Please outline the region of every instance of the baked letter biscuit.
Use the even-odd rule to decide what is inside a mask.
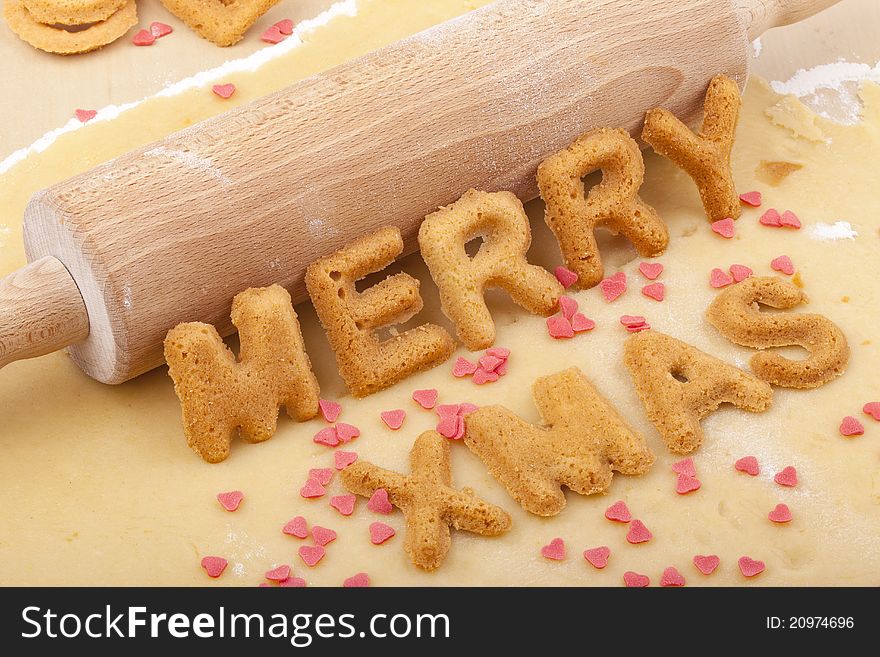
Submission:
[[[707,319],[724,337],[737,344],[760,349],[797,345],[809,352],[809,357],[803,360],[792,360],[773,352],[764,352],[754,355],[750,362],[751,369],[758,377],[771,384],[791,388],[814,388],[824,385],[843,373],[848,363],[850,353],[846,337],[837,325],[822,315],[814,314],[764,313],[755,304],[761,304],[780,309],[790,309],[808,301],[806,295],[792,283],[779,277],[751,277],[722,291],[711,304],[707,312]]]
[[[704,103],[704,117],[701,131],[696,135],[669,111],[659,108],[647,111],[642,137],[658,153],[668,158],[690,175],[698,187],[707,216],[711,222],[729,218],[737,219],[742,211],[733,180],[730,159],[741,102],[738,87],[734,81],[722,75],[718,75],[710,82]]]
[[[525,421],[503,406],[483,407],[466,416],[465,444],[488,466],[490,472],[527,511],[540,516],[555,516],[565,507],[566,501],[561,485],[583,495],[605,492],[611,483],[613,470],[630,475],[645,474],[655,460],[643,437],[632,429],[578,368],[574,367],[555,374],[537,379],[533,387],[533,395],[544,425],[536,426]]]
[[[161,0],[162,4],[173,14],[201,36],[219,46],[230,46],[241,40],[247,30],[267,11],[280,0]]]
[[[124,5],[127,0],[21,0],[28,12],[36,21],[49,25],[59,24],[69,26],[81,26],[105,20]]]
[[[406,321],[422,309],[423,302],[419,292],[419,281],[403,272],[388,277],[380,283],[361,292],[355,289],[356,281],[387,266],[403,251],[403,243],[399,228],[388,227],[354,241],[334,254],[312,263],[306,272],[305,281],[310,297],[334,351],[341,376],[356,397],[363,397],[394,384],[415,372],[433,367],[448,359],[455,347],[453,339],[444,328],[431,324],[424,324],[381,342],[375,333],[377,329]]]
[[[768,409],[772,401],[772,390],[767,383],[692,346],[656,331],[648,331],[631,335],[625,343],[624,356],[638,394],[650,419],[672,452],[683,454],[693,452],[702,444],[704,436],[700,421],[714,411],[724,402],[732,403],[739,408],[753,412],[762,412]]]
[[[638,195],[644,176],[644,165],[641,152],[636,142],[625,131],[616,129],[597,129],[584,134],[566,149],[547,158],[538,168],[538,184],[541,196],[546,205],[545,220],[556,236],[567,267],[579,275],[575,287],[586,289],[596,285],[604,278],[604,270],[594,233],[596,227],[602,225],[628,238],[642,257],[653,257],[662,254],[668,243],[668,230],[653,208],[642,201]],[[586,194],[582,178],[598,169],[602,169],[602,180]]]
[[[443,311],[455,326],[459,338],[472,352],[493,346],[496,334],[494,322],[484,300],[485,287],[500,287],[507,291],[517,304],[532,313],[546,316],[555,313],[563,288],[554,276],[542,268],[528,263],[526,257],[531,241],[529,220],[519,199],[510,192],[490,193],[470,190],[454,203],[428,215],[422,224],[418,236],[421,253],[439,290]],[[478,236],[484,241],[472,259],[465,250],[465,244]]]
[[[205,460],[212,463],[220,462],[228,456],[231,438],[237,428],[245,441],[253,443],[268,440],[275,433],[279,406],[284,405],[292,419],[304,422],[318,413],[319,388],[303,343],[299,323],[288,293],[284,288],[274,285],[267,288],[245,290],[234,298],[231,315],[233,324],[238,328],[241,348],[238,363],[211,324],[185,323],[169,330],[164,343],[165,357],[182,406],[184,430],[189,446]]]
[[[450,448],[447,440],[431,429],[423,433],[417,438],[410,452],[411,474],[407,476],[380,468],[370,463],[358,460],[340,472],[343,484],[351,492],[368,498],[378,489],[386,489],[390,503],[402,510],[406,520],[406,534],[404,548],[416,566],[431,571],[439,567],[445,558],[451,545],[450,527],[487,536],[494,536],[509,530],[512,519],[503,509],[485,502],[475,496],[470,489],[457,490],[452,488],[450,469]]]

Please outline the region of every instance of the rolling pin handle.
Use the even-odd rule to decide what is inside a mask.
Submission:
[[[806,19],[838,3],[841,0],[735,0],[738,11],[747,29],[750,40],[754,40],[771,28],[792,24]]]
[[[33,262],[0,280],[0,368],[14,361],[45,355],[86,338],[89,333],[89,322],[87,310],[77,285],[65,266],[55,257],[47,256]]]

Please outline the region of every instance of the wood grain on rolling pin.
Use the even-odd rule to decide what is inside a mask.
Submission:
[[[684,119],[696,119],[707,81],[719,72],[745,83],[748,43],[733,2],[714,0],[665,1],[504,0],[176,134],[35,195],[25,214],[25,241],[29,259],[55,254],[71,271],[87,304],[91,327],[89,337],[71,348],[71,355],[89,375],[115,384],[162,364],[162,341],[167,329],[184,320],[213,322],[224,336],[232,331],[228,314],[233,295],[248,287],[280,283],[290,290],[296,302],[304,299],[303,273],[308,262],[386,224],[401,227],[408,252],[415,250],[417,229],[426,214],[457,199],[466,189],[510,190],[524,200],[536,197],[536,164],[587,130],[599,126],[621,126],[637,134],[645,111],[660,104]]]

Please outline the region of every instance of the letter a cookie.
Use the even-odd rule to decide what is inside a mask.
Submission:
[[[534,426],[502,406],[483,407],[466,416],[465,444],[487,465],[490,472],[527,511],[540,516],[555,516],[565,507],[566,499],[561,487],[565,486],[582,495],[604,492],[610,486],[613,470],[628,475],[640,475],[648,471],[655,459],[643,437],[632,429],[578,368],[573,367],[553,375],[536,379],[532,393],[545,426]]]
[[[772,401],[772,390],[769,385],[759,379],[692,346],[656,331],[648,331],[630,336],[625,343],[624,360],[649,419],[661,435],[670,451],[683,454],[693,452],[703,443],[704,435],[699,422],[726,401],[750,412],[762,412],[768,409]]]
[[[667,228],[654,209],[642,201],[638,195],[644,176],[644,165],[640,148],[626,131],[614,129],[596,129],[581,136],[566,149],[547,158],[538,168],[538,187],[546,206],[545,221],[557,237],[567,268],[579,275],[575,286],[581,289],[592,288],[604,278],[604,270],[594,233],[595,228],[601,225],[628,238],[642,257],[653,257],[662,254],[668,243]],[[598,169],[602,170],[602,179],[586,194],[582,178]]]
[[[184,323],[170,330],[164,342],[165,356],[182,407],[184,430],[188,445],[207,462],[215,463],[228,457],[233,432],[238,429],[243,440],[252,443],[268,440],[275,433],[279,406],[284,405],[292,419],[304,422],[318,413],[319,388],[303,343],[299,323],[288,293],[284,288],[274,285],[267,288],[245,290],[234,298],[231,318],[239,332],[241,348],[238,363],[213,326],[201,323]]]

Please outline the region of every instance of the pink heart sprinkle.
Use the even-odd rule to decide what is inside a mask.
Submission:
[[[216,497],[223,508],[230,512],[236,511],[244,497],[241,491],[236,490],[234,491],[224,492],[218,493]]]
[[[322,415],[325,421],[332,424],[336,421],[341,413],[342,408],[340,403],[321,399],[319,401],[319,407]]]
[[[320,482],[313,478],[309,478],[305,484],[300,488],[300,495],[304,498],[308,499],[321,498],[326,492],[324,487]]]
[[[570,320],[574,314],[578,309],[578,303],[574,298],[564,295],[560,297],[558,302],[560,310],[565,318]]]
[[[226,99],[230,98],[235,92],[236,88],[234,84],[230,83],[212,85],[212,90],[215,94],[221,98]]]
[[[875,420],[880,421],[880,402],[869,402],[864,405],[862,411],[866,414],[870,416]]]
[[[685,474],[679,474],[677,479],[676,492],[680,495],[684,495],[698,490],[701,486],[700,480],[694,477],[691,477]]]
[[[396,531],[390,526],[384,523],[376,521],[370,524],[369,529],[371,541],[374,545],[380,545],[395,535]]]
[[[487,371],[480,366],[474,373],[472,379],[473,383],[477,385],[483,385],[487,383],[491,383],[499,380],[500,376],[497,372]]]
[[[600,546],[602,547],[591,548],[584,551],[583,556],[592,566],[598,569],[602,569],[607,566],[611,552],[610,548],[606,546]]]
[[[458,357],[453,367],[452,372],[454,376],[460,378],[474,374],[478,367],[478,365],[462,357]]]
[[[298,552],[300,557],[307,566],[312,567],[316,565],[325,556],[326,552],[325,547],[318,545],[312,546],[304,545],[300,547]]]
[[[644,277],[650,280],[654,280],[664,271],[664,265],[658,262],[657,263],[651,262],[641,262],[638,267]]]
[[[456,418],[459,414],[461,410],[461,404],[440,404],[435,409],[436,414],[442,419],[451,418]]]
[[[344,516],[349,516],[353,513],[356,501],[356,496],[353,494],[346,494],[331,497],[330,506],[334,508]]]
[[[798,478],[796,469],[792,466],[788,466],[774,476],[774,480],[777,484],[788,487],[795,487],[798,483]]]
[[[596,325],[594,321],[588,318],[578,311],[572,316],[571,321],[572,330],[576,333],[586,332],[594,329]]]
[[[635,518],[631,523],[630,528],[625,539],[632,544],[638,544],[647,542],[651,540],[653,536],[649,529],[645,526],[643,522]]]
[[[660,582],[660,587],[683,587],[686,583],[684,576],[674,567],[668,567],[664,569]]]
[[[716,555],[697,555],[693,557],[693,562],[699,571],[705,575],[709,575],[714,572],[720,563],[720,558]]]
[[[309,470],[309,478],[318,481],[323,486],[328,485],[332,479],[335,471],[331,468],[314,468]]]
[[[337,534],[334,530],[316,525],[312,529],[312,536],[316,545],[324,546],[337,539]]]
[[[618,522],[627,523],[632,520],[632,515],[626,504],[623,500],[619,500],[607,508],[604,515],[607,519]]]
[[[784,274],[789,275],[794,274],[795,269],[792,261],[788,255],[782,255],[771,260],[771,268]]]
[[[759,560],[755,560],[747,556],[742,556],[738,561],[739,568],[745,577],[753,577],[759,574],[765,570],[765,563]]]
[[[661,282],[645,285],[641,291],[643,295],[659,302],[664,300],[665,296],[665,285]]]
[[[354,575],[344,580],[343,587],[349,588],[364,587],[370,587],[370,579],[367,573],[362,572]]]
[[[775,523],[786,523],[791,521],[793,517],[789,507],[785,504],[780,503],[776,505],[774,509],[768,513],[769,520]]]
[[[360,436],[361,434],[360,430],[356,427],[350,424],[340,422],[336,424],[336,433],[338,438],[341,442],[346,443]]]
[[[150,46],[155,42],[156,38],[150,31],[145,29],[141,29],[136,33],[132,39],[132,43],[137,46]]]
[[[368,509],[374,512],[384,514],[390,514],[393,510],[393,506],[390,502],[387,490],[383,488],[379,488],[374,491],[367,504]]]
[[[651,328],[648,323],[632,326],[626,326],[626,331],[630,333],[636,333],[647,330]]]
[[[494,347],[486,350],[486,355],[493,356],[501,359],[505,361],[508,359],[511,353],[510,349],[502,347]]]
[[[563,266],[557,266],[554,271],[554,275],[563,287],[567,289],[577,282],[578,278],[577,274]]]
[[[284,581],[290,577],[290,565],[281,565],[268,571],[264,575],[265,579],[278,582]]]
[[[633,571],[626,571],[623,575],[623,579],[626,587],[648,587],[650,583],[650,580],[648,576],[637,573]]]
[[[692,458],[689,457],[672,464],[671,467],[672,471],[678,474],[683,474],[692,477],[696,477],[697,475],[695,467]]]
[[[733,218],[726,218],[712,223],[711,226],[712,231],[727,239],[731,239],[735,233],[735,224]]]
[[[149,30],[151,34],[157,39],[168,35],[172,33],[174,29],[169,25],[161,22],[155,21],[150,24]]]
[[[713,268],[710,274],[710,283],[711,287],[717,289],[725,287],[733,283],[733,279],[730,275],[719,268]]]
[[[757,476],[759,473],[759,464],[755,456],[747,456],[739,459],[735,462],[735,469],[753,476]]]
[[[277,25],[272,25],[263,32],[260,37],[262,41],[272,44],[276,44],[286,39],[288,37],[281,32]]]
[[[842,421],[839,428],[840,434],[847,437],[851,436],[864,435],[864,426],[854,416],[845,416]]]
[[[761,192],[757,191],[751,191],[741,194],[739,197],[742,203],[754,207],[760,207],[762,200],[762,196]]]
[[[279,582],[279,587],[287,587],[302,588],[307,586],[306,581],[299,577],[291,577]]]
[[[223,572],[229,563],[225,558],[217,556],[207,556],[201,559],[201,565],[209,576],[213,578],[219,577]]]
[[[443,436],[450,439],[455,439],[458,434],[460,418],[456,417],[451,417],[447,418],[443,418],[436,426],[436,431]]]
[[[283,534],[291,535],[300,538],[306,538],[309,533],[307,522],[305,518],[301,516],[297,516],[289,521],[282,529]]]
[[[291,35],[293,32],[293,21],[290,19],[283,19],[280,21],[276,22],[273,26],[278,28],[281,33],[285,35]]]
[[[418,403],[423,409],[433,409],[438,398],[438,393],[437,389],[422,389],[420,390],[415,390],[412,394],[412,399]]]
[[[477,411],[480,408],[476,405],[471,403],[463,402],[457,406],[459,406],[457,413],[461,417],[470,413]]]
[[[498,367],[505,362],[503,359],[487,354],[479,359],[480,368],[487,372],[496,372]]]
[[[546,322],[549,334],[549,335],[555,339],[565,339],[574,337],[574,331],[571,323],[564,315],[555,315],[547,318]]]
[[[401,409],[396,409],[394,410],[384,411],[379,414],[382,420],[390,429],[395,430],[400,429],[406,417],[406,412]]]
[[[740,282],[753,275],[753,270],[745,265],[734,264],[729,267],[730,274],[732,275],[734,282]]]
[[[795,213],[787,209],[782,215],[780,219],[780,225],[784,227],[789,227],[795,229],[801,229],[801,223],[799,219]]]
[[[627,282],[625,272],[618,272],[612,276],[602,280],[599,284],[602,294],[607,302],[612,302],[624,293],[627,288]]]
[[[628,328],[638,327],[646,324],[646,317],[640,316],[622,315],[619,320],[622,325]]]
[[[552,539],[550,543],[542,547],[540,551],[542,556],[548,559],[560,561],[564,559],[566,555],[565,545],[563,539],[559,537]]]
[[[340,443],[335,426],[322,429],[315,434],[313,438],[313,442],[331,447],[336,447]]]
[[[334,452],[334,463],[336,470],[342,470],[354,463],[358,458],[358,454],[354,452],[338,450]]]
[[[94,118],[97,114],[97,110],[93,110],[75,109],[75,116],[80,122],[85,123]]]
[[[500,377],[505,376],[507,372],[507,363],[506,361],[499,365],[495,372]]]
[[[770,208],[760,217],[759,222],[760,224],[771,227],[781,227],[781,215],[776,209]]]

